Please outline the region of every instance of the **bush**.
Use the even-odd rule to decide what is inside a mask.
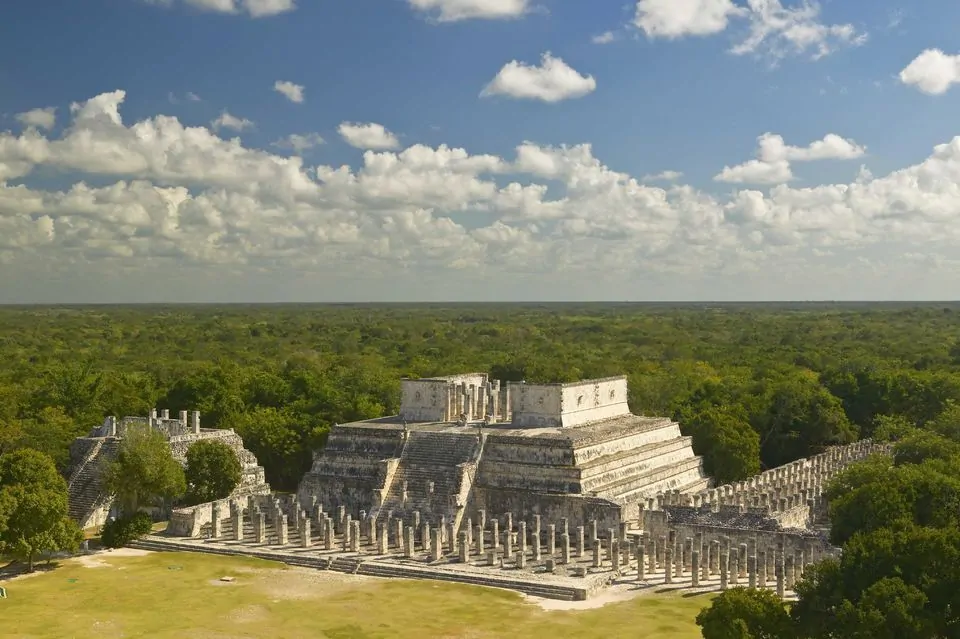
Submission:
[[[151,517],[145,513],[139,512],[131,516],[120,518],[106,523],[101,532],[101,541],[104,546],[110,548],[119,548],[150,533],[153,525]]]

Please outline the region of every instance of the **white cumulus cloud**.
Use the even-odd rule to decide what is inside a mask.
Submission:
[[[44,108],[36,108],[16,115],[16,119],[25,126],[29,126],[46,129],[50,129],[54,127],[56,120],[56,107],[46,107]]]
[[[847,160],[862,157],[866,152],[866,148],[853,141],[831,133],[805,147],[787,146],[782,136],[766,132],[758,138],[757,158],[732,167],[726,166],[714,179],[721,182],[760,184],[779,184],[791,181],[794,177],[790,163],[823,160]]]
[[[314,147],[324,144],[324,139],[318,133],[309,133],[305,134],[291,134],[273,143],[274,147],[291,149],[299,153]]]
[[[960,55],[949,55],[938,49],[927,49],[920,54],[906,67],[899,73],[899,78],[902,83],[914,86],[924,93],[932,95],[940,95],[946,93],[952,85],[960,83]]]
[[[253,18],[261,18],[273,16],[295,10],[296,6],[295,0],[182,0],[183,4],[202,11],[227,14],[245,14]],[[144,0],[149,4],[167,7],[173,6],[175,0]]]
[[[225,110],[212,122],[212,126],[215,130],[223,128],[231,129],[237,131],[241,131],[253,127],[254,123],[248,119],[235,116]]]
[[[400,144],[397,136],[385,128],[382,124],[374,123],[356,123],[344,122],[339,125],[338,132],[347,143],[355,148],[377,150],[386,150],[399,148]]]
[[[518,18],[526,14],[530,9],[530,0],[408,0],[409,5],[414,9],[431,15],[439,22],[454,22],[472,19],[511,19]]]
[[[304,103],[304,91],[305,87],[289,81],[278,81],[275,82],[273,89],[277,92],[283,95],[292,102],[297,103]]]
[[[533,99],[553,103],[568,99],[583,97],[596,89],[597,83],[592,75],[582,75],[564,62],[561,58],[553,56],[548,52],[543,54],[540,66],[533,66],[514,60],[506,64],[495,77],[481,92],[480,97],[500,95],[518,99]]]
[[[806,0],[794,8],[784,6],[781,0],[748,0],[742,5],[729,0],[638,0],[632,24],[651,38],[659,37],[673,39],[689,36],[706,36],[720,33],[741,22],[747,25],[747,31],[729,51],[735,55],[754,54],[766,57],[774,63],[787,55],[808,53],[816,60],[842,47],[862,45],[867,39],[867,34],[849,23],[829,24],[820,21],[820,4]]]

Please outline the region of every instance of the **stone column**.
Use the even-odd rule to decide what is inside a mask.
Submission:
[[[615,572],[619,572],[620,561],[621,557],[620,554],[619,541],[616,539],[612,539],[610,543],[610,558],[612,566],[612,570]]]
[[[527,550],[527,530],[525,520],[518,523],[519,531],[517,535],[518,547],[518,553],[526,556]]]
[[[691,584],[693,588],[699,587],[700,573],[700,552],[694,549],[691,553]]]
[[[432,540],[431,547],[432,553],[431,557],[434,562],[440,561],[442,554],[441,528],[437,528],[432,531]]]
[[[311,523],[309,519],[303,518],[300,523],[300,531],[299,529],[301,545],[304,548],[308,548],[312,546],[311,527]]]
[[[261,511],[257,511],[255,514],[255,524],[254,526],[255,542],[262,545],[266,543],[266,517],[265,513]]]
[[[596,545],[598,538],[598,524],[596,519],[590,521],[590,533],[591,545]]]
[[[795,560],[794,555],[790,554],[785,557],[785,588],[788,590],[792,590],[795,582]]]
[[[592,543],[593,559],[593,568],[600,568],[602,564],[601,555],[601,547],[599,543]]]
[[[785,586],[785,574],[784,565],[779,561],[775,562],[776,582],[776,590],[777,594],[781,599],[784,598],[786,589]]]
[[[243,508],[239,505],[233,509],[232,516],[232,523],[233,537],[235,541],[242,542],[244,537],[244,525]]]
[[[757,580],[759,588],[766,588],[767,584],[767,555],[766,551],[759,551],[757,558]]]
[[[421,536],[424,553],[431,553],[432,545],[431,528],[429,522],[423,522],[421,525]]]
[[[448,547],[448,551],[451,555],[457,551],[456,544],[456,533],[455,526],[453,522],[448,524],[448,528],[446,531],[446,535]]]
[[[519,569],[524,569],[526,565],[526,553],[522,551],[516,554],[516,567]]]
[[[719,574],[720,568],[720,561],[721,545],[719,541],[715,540],[710,542],[710,574],[715,575]]]
[[[541,562],[541,544],[540,537],[537,535],[532,536],[533,554],[533,562]]]
[[[504,559],[509,560],[513,558],[513,553],[512,534],[509,530],[505,530],[503,534]]]
[[[746,543],[741,543],[739,546],[738,559],[739,557],[739,578],[742,580],[747,578],[747,563],[746,559],[748,555],[748,547]]]
[[[403,553],[406,558],[412,558],[414,553],[415,545],[414,534],[415,530],[413,526],[406,527],[406,539],[404,545]]]
[[[500,544],[499,523],[499,519],[493,518],[490,523],[491,523],[491,545],[493,550],[499,550]]]
[[[395,541],[397,550],[402,552],[403,548],[403,540],[404,524],[402,519],[396,521],[395,532]]]
[[[748,569],[748,586],[752,589],[757,587],[757,557],[754,555],[749,556],[747,561]]]
[[[461,563],[467,563],[469,556],[469,549],[466,531],[459,534],[459,559]]]
[[[482,530],[486,530],[486,511],[483,509],[479,509],[477,513],[477,520],[479,525]]]
[[[721,551],[719,561],[720,583],[720,590],[727,590],[729,583],[729,554]]]
[[[561,536],[561,552],[562,560],[563,564],[569,564],[571,558],[570,537],[568,533],[563,533]]]
[[[576,530],[576,555],[578,558],[582,558],[584,554],[585,550],[585,530],[584,526],[578,526]]]
[[[475,532],[474,539],[476,546],[476,550],[478,557],[483,557],[485,551],[484,538],[484,531],[482,525],[477,525]]]
[[[532,534],[539,537],[541,534],[541,515],[535,513],[532,517],[532,524],[531,528],[532,530]]]
[[[555,524],[549,524],[547,527],[547,553],[549,557],[553,558],[556,554],[556,528]]]
[[[645,556],[645,550],[642,543],[638,545],[637,552],[637,581],[645,581],[645,568],[644,564]]]
[[[221,526],[221,516],[222,518],[220,502],[214,502],[212,506],[211,531],[211,539],[219,539],[222,533]]]
[[[673,549],[669,546],[664,549],[664,559],[665,575],[664,584],[673,584],[673,572],[672,568],[673,558]]]
[[[287,515],[281,515],[277,523],[277,531],[279,540],[278,544],[282,546],[288,545],[288,526]]]
[[[648,568],[652,576],[656,572],[657,566],[657,553],[658,555],[657,541],[651,538],[650,543],[650,548],[651,548],[648,560]]]
[[[351,522],[350,549],[351,552],[359,552],[360,548],[360,521],[355,520]]]
[[[376,547],[377,545],[378,534],[377,533],[377,522],[375,518],[370,518],[368,521],[368,545],[372,547]]]
[[[729,560],[730,564],[729,569],[729,583],[735,586],[739,584],[740,566],[739,548],[731,548],[729,552]]]
[[[471,518],[467,518],[465,527],[465,531],[467,534],[467,539],[468,547],[473,547],[473,532],[474,532],[472,520]]]

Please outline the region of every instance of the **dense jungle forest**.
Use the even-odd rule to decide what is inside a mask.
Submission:
[[[734,480],[841,443],[910,424],[952,419],[960,391],[960,305],[945,303],[918,305],[890,304],[623,304],[543,304],[2,307],[0,316],[0,454],[28,446],[49,454],[65,472],[70,442],[102,422],[105,415],[145,415],[151,407],[201,411],[203,427],[234,428],[266,468],[269,481],[278,489],[294,489],[332,424],[390,414],[398,409],[400,379],[482,370],[501,380],[560,381],[628,374],[631,410],[639,414],[670,416],[679,420],[713,475],[720,481]]]

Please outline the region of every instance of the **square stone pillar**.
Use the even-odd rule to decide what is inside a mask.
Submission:
[[[238,505],[232,510],[232,527],[233,537],[235,541],[242,542],[244,538],[244,512],[242,506]]]
[[[556,554],[556,524],[549,524],[547,527],[547,556],[553,558]]]
[[[513,514],[509,512],[505,516],[505,524],[504,529],[508,532],[513,532]]]
[[[498,519],[494,518],[490,521],[491,525],[491,545],[493,550],[499,550],[500,544],[499,523]]]
[[[759,588],[766,588],[767,584],[767,567],[768,563],[766,551],[759,551],[757,557],[757,584]]]
[[[673,584],[673,548],[669,547],[664,548],[664,561],[665,572],[664,584]]]
[[[641,582],[645,580],[645,550],[642,542],[637,549],[637,580]]]
[[[414,534],[415,530],[412,526],[406,527],[406,537],[403,550],[404,556],[407,558],[412,558],[414,554],[415,544]]]
[[[387,524],[385,523],[381,525],[380,534],[378,538],[377,554],[381,556],[389,554],[389,538]]]
[[[612,566],[612,570],[615,572],[619,571],[621,557],[620,553],[619,542],[616,538],[610,541],[610,558]]]
[[[512,559],[513,555],[512,533],[508,530],[504,530],[503,535],[504,559],[508,560]]]
[[[361,536],[360,531],[360,521],[356,520],[351,521],[350,540],[349,548],[351,552],[359,552],[360,546],[360,540]]]
[[[457,540],[455,527],[454,523],[450,522],[445,532],[448,546],[448,550],[449,554],[453,554],[457,552],[457,545],[456,540]]]
[[[442,554],[442,540],[441,529],[437,528],[432,531],[431,556],[432,561],[436,562],[440,561]]]
[[[222,515],[220,502],[215,502],[212,504],[211,527],[211,539],[218,539],[222,536],[221,523],[221,519]]]
[[[729,569],[729,583],[735,586],[739,584],[740,564],[739,550],[736,548],[731,548],[729,555],[729,560],[730,564]]]
[[[394,537],[395,541],[395,545],[398,551],[402,552],[404,543],[403,544],[404,534],[404,525],[402,520],[397,520],[395,524],[395,533]]]
[[[301,547],[308,548],[312,546],[312,530],[311,521],[307,518],[302,518],[300,524],[300,528],[299,533],[300,535]]]
[[[651,575],[655,573],[657,568],[657,558],[658,552],[657,541],[651,538],[650,543],[650,551],[648,559],[648,568]]]
[[[534,514],[532,517],[532,534],[536,536],[541,536],[541,514]]]
[[[522,521],[518,523],[519,530],[517,535],[518,547],[518,553],[525,556],[527,551],[527,530],[525,521]]]
[[[421,536],[424,553],[431,554],[432,544],[431,528],[429,522],[424,522],[421,526]]]
[[[563,564],[569,564],[571,558],[570,537],[568,533],[563,533],[561,536],[561,559]]]
[[[284,514],[280,516],[277,522],[278,545],[285,546],[289,544],[288,535],[288,526],[287,515]]]
[[[474,538],[475,543],[476,547],[476,552],[479,557],[483,557],[485,551],[484,536],[484,531],[482,526],[478,524],[475,531]]]
[[[691,583],[693,588],[699,587],[700,573],[700,552],[694,549],[691,553]]]
[[[585,528],[582,526],[578,526],[576,530],[576,555],[578,558],[582,558],[584,554],[585,550]]]
[[[602,566],[601,551],[601,545],[598,543],[594,543],[592,547],[593,555],[593,568],[599,568]]]
[[[727,590],[729,585],[729,562],[730,558],[728,553],[722,551],[720,554],[719,566],[720,570],[720,590]]]
[[[459,561],[462,563],[467,563],[469,558],[469,548],[466,531],[459,534],[458,546],[459,544]]]
[[[598,523],[595,519],[590,521],[590,533],[591,545],[596,545],[598,538]]]
[[[739,572],[739,577],[742,581],[747,578],[747,564],[746,559],[748,555],[748,545],[745,543],[741,543],[738,548]]]
[[[467,542],[469,547],[473,547],[473,536],[474,530],[472,520],[471,518],[467,518],[464,528],[467,535]]]
[[[748,586],[752,589],[757,587],[757,557],[754,555],[750,555],[747,560],[748,571]]]
[[[266,517],[265,513],[261,511],[257,511],[254,516],[254,531],[255,543],[263,545],[262,544],[266,543]]]

